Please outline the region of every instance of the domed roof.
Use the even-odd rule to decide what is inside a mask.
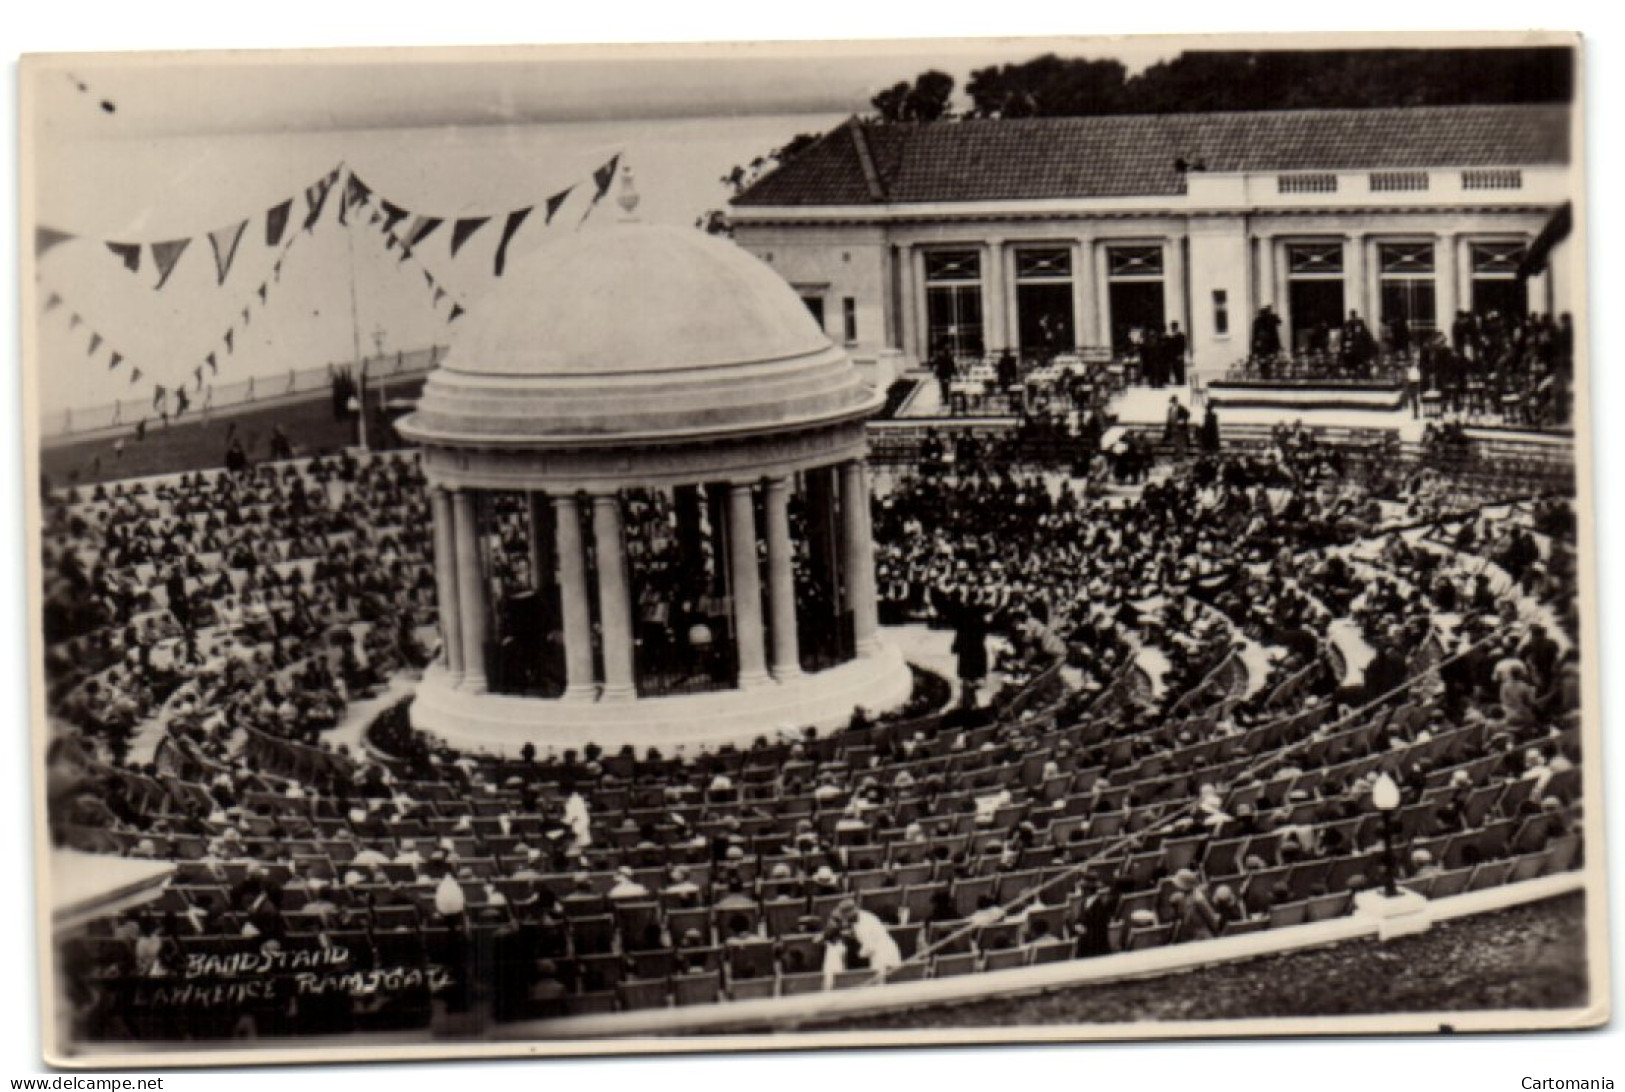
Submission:
[[[470,308],[442,365],[430,376],[417,410],[402,426],[407,436],[432,442],[540,444],[758,431],[848,419],[872,412],[883,397],[865,385],[844,352],[831,343],[795,292],[773,270],[737,246],[692,229],[620,222],[612,226],[566,233],[510,267],[501,285]]]

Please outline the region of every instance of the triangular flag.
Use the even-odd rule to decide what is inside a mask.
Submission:
[[[58,231],[54,228],[35,228],[34,233],[34,257],[39,258],[45,257],[45,253],[56,245],[74,238],[68,232]]]
[[[203,366],[199,365],[194,370],[194,374],[198,389],[201,390],[203,385]]]
[[[489,221],[489,217],[459,219],[454,226],[450,246],[451,254],[454,258],[465,242],[485,224]]]
[[[305,194],[307,202],[308,213],[302,226],[305,232],[310,232],[318,220],[320,216],[330,189],[330,184],[328,180],[324,180],[306,189]]]
[[[75,237],[72,234],[48,227],[40,226],[36,228],[36,257],[41,257],[54,247]]]
[[[250,324],[250,312],[249,307],[245,305],[241,312],[242,322],[245,327]]]
[[[162,385],[156,385],[154,389],[154,394],[152,403],[155,408],[159,406],[165,401],[167,393],[166,388]]]
[[[447,321],[449,322],[454,321],[464,313],[464,308],[459,304],[454,304]]]
[[[444,289],[437,286],[434,291],[433,304],[436,305],[445,297],[446,293]]]
[[[384,220],[381,230],[386,233],[390,232],[396,224],[408,215],[407,211],[398,207],[386,200],[382,200],[379,205],[384,215]]]
[[[548,198],[546,202],[546,221],[549,225],[553,218],[569,197],[575,187],[572,186]]]
[[[87,355],[93,356],[103,343],[103,339],[99,333],[92,332],[87,351]]]
[[[228,329],[224,336],[224,340],[228,353],[234,352],[234,330]]]
[[[348,177],[346,189],[346,202],[353,205],[364,203],[371,198],[371,189],[352,172]]]
[[[139,271],[141,244],[131,244],[108,242],[106,245],[111,252],[119,258],[129,272],[135,273]]]
[[[423,216],[418,216],[413,221],[406,234],[406,246],[408,251],[430,235],[444,221],[439,218]]]
[[[63,300],[59,293],[52,291],[49,295],[44,305],[44,311],[47,313],[62,305]]]
[[[82,318],[76,311],[70,316],[69,327],[70,331],[78,328],[83,322]]]
[[[120,353],[116,351],[112,353],[108,368],[109,371],[115,370],[124,359]]]
[[[270,209],[267,214],[266,227],[266,246],[276,246],[281,241],[291,212],[292,198]]]
[[[274,279],[279,282],[282,269],[282,260],[278,259],[274,266],[273,272],[274,274]]]
[[[393,250],[399,241],[395,235],[391,234],[386,238],[385,249],[388,250]]]
[[[375,210],[371,215],[369,221],[370,226],[379,224],[383,217],[381,213]]]
[[[502,276],[505,268],[507,247],[515,233],[533,209],[533,206],[508,213],[499,245],[496,252],[494,266],[495,275]]]
[[[346,212],[349,202],[345,199],[341,199],[335,202],[336,206],[336,214],[339,225],[347,225],[348,223]]]
[[[218,364],[215,353],[211,352],[206,357],[206,361],[211,371],[211,374],[218,374]]]
[[[262,281],[257,290],[258,297],[263,305],[267,302],[267,284]]]
[[[159,280],[154,288],[162,289],[191,240],[189,238],[160,243],[154,243],[150,245],[154,262],[159,271]]]
[[[238,224],[213,231],[209,235],[217,267],[218,284],[224,284],[229,272],[242,236],[249,223],[246,219]]]
[[[189,407],[190,403],[187,393],[183,387],[176,390],[176,402],[177,404],[174,416],[178,418],[184,414]]]
[[[427,287],[435,288],[434,278],[432,274],[426,267],[423,272]]]
[[[143,373],[139,367],[133,367],[131,375],[130,384],[133,385],[139,381]]]
[[[614,179],[619,157],[619,153],[594,172],[593,177],[596,189],[586,211],[582,214],[581,223],[585,221],[607,192]]]

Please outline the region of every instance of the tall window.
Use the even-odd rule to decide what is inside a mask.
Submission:
[[[1046,359],[1075,348],[1071,248],[1067,246],[1025,247],[1015,252],[1018,315],[1017,334],[1020,352],[1025,356]]]
[[[1527,314],[1526,282],[1517,276],[1526,251],[1523,241],[1509,242],[1476,242],[1469,245],[1472,275],[1472,306],[1475,313],[1482,315],[1497,313],[1504,318],[1521,319]]]
[[[1216,337],[1226,337],[1229,333],[1229,314],[1227,290],[1218,289],[1212,291],[1214,332]]]
[[[1289,287],[1289,319],[1293,347],[1296,351],[1319,350],[1329,346],[1331,331],[1339,329],[1344,319],[1344,256],[1343,241],[1290,243],[1286,247]]]
[[[974,249],[931,250],[924,255],[927,304],[929,352],[945,347],[957,356],[981,356],[984,352],[980,252]]]
[[[846,344],[855,344],[858,340],[857,316],[856,299],[852,297],[843,297],[842,303],[843,319],[843,336]]]
[[[1413,341],[1437,328],[1434,245],[1430,242],[1408,243],[1397,242],[1378,244],[1381,320],[1391,336],[1398,328],[1396,324],[1402,319]]]
[[[1147,330],[1163,331],[1165,322],[1163,247],[1159,244],[1143,245],[1113,245],[1106,248],[1111,337],[1113,349],[1120,352],[1135,346]]]

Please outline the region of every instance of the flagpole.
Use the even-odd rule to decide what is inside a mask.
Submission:
[[[366,363],[362,356],[360,345],[353,232],[350,225],[346,223],[346,237],[349,262],[349,282],[352,324],[352,342],[354,358],[359,366],[358,399],[359,444],[363,450],[369,450],[367,428]],[[341,202],[347,200],[347,194],[339,182],[340,192],[338,196]]]

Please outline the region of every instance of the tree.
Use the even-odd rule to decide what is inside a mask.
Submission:
[[[952,116],[951,101],[955,86],[955,79],[949,74],[933,69],[919,74],[912,83],[901,81],[875,94],[871,100],[881,122],[889,123],[938,121]]]
[[[1051,52],[1021,63],[992,66],[974,71],[965,88],[973,103],[972,116],[987,118],[1014,118],[1094,115],[1120,112],[1127,73],[1120,61],[1061,58]]]
[[[823,138],[823,134],[804,132],[798,134],[785,144],[771,151],[767,155],[755,157],[748,165],[736,165],[719,179],[736,196],[752,186],[771,169],[791,161]],[[701,214],[695,221],[695,226],[708,234],[732,236],[732,223],[724,209],[710,209]]]

